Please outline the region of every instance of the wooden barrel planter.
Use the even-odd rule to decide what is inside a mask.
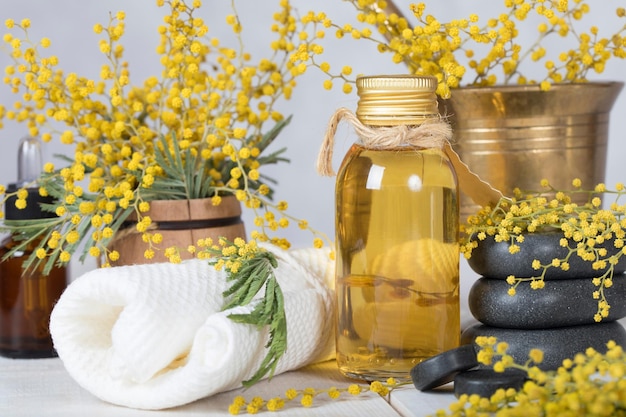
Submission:
[[[210,198],[187,200],[157,200],[150,202],[150,210],[144,214],[152,219],[150,233],[160,233],[163,237],[162,242],[156,245],[153,259],[146,259],[144,253],[148,246],[142,239],[142,234],[136,230],[136,216],[129,217],[127,228],[120,230],[109,246],[110,250],[117,250],[120,255],[119,259],[111,264],[115,266],[163,262],[169,261],[164,254],[166,248],[177,247],[183,260],[195,257],[186,250],[189,245],[195,245],[199,239],[211,238],[215,241],[221,237],[232,240],[238,237],[245,238],[245,228],[241,216],[242,211],[240,202],[233,196],[224,196],[219,206],[214,206]]]

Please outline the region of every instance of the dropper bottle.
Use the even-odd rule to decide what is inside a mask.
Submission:
[[[56,356],[49,330],[50,314],[54,305],[67,285],[67,269],[63,267],[54,267],[47,276],[43,274],[43,267],[25,270],[23,265],[41,241],[37,239],[28,244],[25,250],[15,252],[0,263],[0,356],[15,358],[43,358]],[[21,140],[18,150],[18,175],[17,182],[9,185],[6,190],[9,195],[23,188],[28,192],[26,208],[18,209],[15,204],[16,197],[12,196],[5,201],[5,217],[7,221],[16,220],[24,220],[54,217],[54,213],[43,211],[40,203],[52,203],[52,198],[40,196],[37,182],[42,170],[41,142],[36,138],[28,137]],[[13,236],[8,236],[0,244],[0,259],[5,257],[17,244]]]

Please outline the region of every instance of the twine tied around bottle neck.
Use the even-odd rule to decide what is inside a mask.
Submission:
[[[339,124],[343,120],[350,123],[359,137],[363,146],[368,149],[392,149],[404,146],[416,148],[436,148],[443,149],[452,137],[452,130],[449,124],[439,118],[427,119],[419,125],[378,126],[374,127],[363,124],[353,112],[346,108],[339,108],[331,118],[317,160],[317,170],[320,175],[327,176],[335,176],[332,166],[332,160],[335,134]]]

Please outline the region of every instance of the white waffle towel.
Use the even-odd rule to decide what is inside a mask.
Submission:
[[[75,280],[65,291],[52,312],[50,326],[55,347],[69,374],[85,389],[105,401],[128,407],[146,409],[163,409],[188,403],[201,398],[238,387],[256,371],[266,354],[267,331],[249,325],[236,323],[228,318],[228,314],[250,312],[252,305],[221,311],[225,303],[221,293],[228,287],[225,273],[216,270],[205,261],[191,260],[178,264],[150,264],[92,270]],[[278,363],[275,375],[315,362],[331,358],[334,354],[333,337],[333,292],[331,283],[334,267],[328,256],[328,251],[313,249],[285,251],[267,248],[276,255],[279,267],[274,271],[284,294],[288,331],[288,349]]]

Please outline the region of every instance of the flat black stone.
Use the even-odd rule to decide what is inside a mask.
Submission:
[[[527,374],[523,371],[512,369],[508,369],[503,372],[496,372],[491,369],[476,369],[459,373],[454,380],[454,392],[456,397],[460,397],[463,394],[472,395],[476,394],[483,398],[489,398],[499,389],[507,389],[512,388],[517,391],[521,389],[527,378]]]
[[[480,278],[471,287],[468,298],[468,302],[471,313],[480,322],[490,326],[517,329],[537,329],[561,327],[586,324],[595,324],[593,317],[597,313],[598,301],[591,294],[599,288],[594,286],[591,278],[545,281],[545,288],[533,290],[528,283],[523,282],[517,287],[515,296],[507,295],[510,285],[499,279]],[[603,322],[613,321],[626,317],[626,273],[613,278],[613,286],[604,290],[610,308],[608,318],[603,318]]]
[[[530,233],[524,235],[524,242],[518,244],[521,250],[515,254],[509,254],[510,242],[496,242],[491,236],[479,242],[478,247],[473,250],[468,262],[469,266],[478,274],[485,277],[499,279],[506,279],[510,274],[520,278],[538,276],[541,271],[532,268],[532,262],[536,259],[546,265],[556,258],[562,259],[568,254],[568,249],[560,246],[561,233],[557,232],[550,233]],[[551,280],[556,279],[591,278],[601,276],[605,270],[594,270],[590,262],[583,261],[574,253],[569,260],[570,267],[568,271],[553,267],[549,268],[546,272],[545,279]],[[615,274],[620,274],[626,271],[626,256],[622,256],[614,268]],[[612,240],[596,246],[606,248],[610,255],[618,253],[621,249],[615,248]]]
[[[452,381],[459,372],[465,371],[473,368],[479,365],[474,345],[470,343],[434,356],[423,361],[412,368],[410,374],[415,387],[420,391],[430,390]]]
[[[480,324],[469,327],[462,332],[461,343],[473,343],[478,336],[494,336],[499,341],[507,342],[509,346],[508,353],[519,363],[525,363],[528,359],[528,355],[531,349],[536,348],[541,349],[544,353],[544,359],[542,363],[536,365],[542,370],[553,370],[559,367],[564,359],[571,358],[591,347],[602,353],[606,352],[606,344],[612,340],[622,347],[626,347],[626,331],[619,321],[576,326],[548,329],[527,330],[498,328]],[[480,364],[479,368],[491,368]]]

